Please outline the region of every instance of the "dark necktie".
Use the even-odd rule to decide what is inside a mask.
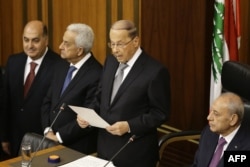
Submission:
[[[218,164],[220,160],[224,145],[227,143],[225,139],[222,137],[221,137],[218,142],[217,147],[217,149],[213,156],[213,157],[210,163],[209,167],[217,167]]]
[[[35,62],[31,62],[30,65],[30,71],[26,79],[24,86],[24,96],[25,98],[28,92],[35,77],[35,69],[37,65]]]
[[[61,92],[62,95],[63,93],[71,81],[73,72],[77,69],[75,66],[70,66],[69,70],[68,71],[67,75],[64,82],[63,88]]]
[[[123,79],[124,70],[127,66],[128,68],[128,65],[123,63],[120,63],[119,67],[118,68],[118,73],[114,80],[113,87],[113,89],[111,98],[111,102],[112,102],[121,84]]]

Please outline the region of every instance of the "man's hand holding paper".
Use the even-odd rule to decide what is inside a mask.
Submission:
[[[90,126],[89,123],[82,118],[81,119],[80,115],[77,115],[77,120],[78,124],[81,128],[85,128],[89,126]]]
[[[84,128],[90,125],[91,126],[97,127],[100,128],[105,128],[109,126],[111,126],[104,120],[92,109],[87,108],[83,107],[73,106],[69,105],[69,106],[72,110],[78,114],[77,119],[78,124],[83,128]]]

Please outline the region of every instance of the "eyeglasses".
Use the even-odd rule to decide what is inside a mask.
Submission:
[[[112,49],[116,47],[117,48],[122,49],[120,48],[124,48],[132,41],[133,41],[134,38],[131,39],[131,40],[126,43],[114,43],[110,42],[108,43],[108,47]]]

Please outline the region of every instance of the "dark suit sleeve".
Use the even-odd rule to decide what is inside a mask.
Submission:
[[[0,70],[0,100],[1,98],[0,103],[0,112],[2,112],[3,108],[3,99],[2,101],[3,97],[3,78],[2,67]]]
[[[200,159],[200,146],[202,143],[202,135],[201,138],[199,142],[199,146],[195,153],[195,154],[192,166],[190,167],[197,167],[199,163]],[[202,133],[203,135],[204,131],[204,129]]]
[[[101,82],[99,82],[97,88],[93,94],[94,94],[94,97],[90,104],[87,104],[87,107],[92,109],[96,112],[99,113],[100,111],[100,106],[99,108],[100,104],[101,92]]]
[[[198,149],[197,149],[195,154],[194,159],[192,166],[193,167],[199,167],[208,166],[213,154],[217,144],[217,142],[219,135],[214,133],[210,131],[210,127],[208,125],[202,130],[201,135],[201,137],[199,141],[199,145]]]
[[[79,126],[76,120],[76,119],[70,121],[66,124],[65,124],[57,129],[57,133],[58,131],[64,143],[71,142],[72,139],[82,137],[87,135],[95,129],[96,128],[84,128],[84,129]],[[94,82],[90,85],[89,85],[85,92],[84,102],[83,102],[82,106],[89,106],[89,105],[93,100],[98,83],[99,82]],[[72,109],[67,108],[66,110],[70,110]],[[90,80],[94,80],[96,79],[92,79]],[[79,100],[81,100],[80,98]],[[74,111],[70,111],[72,112]]]
[[[90,127],[85,128],[81,128],[78,124],[76,120],[73,120],[68,123],[68,124],[63,127],[59,128],[57,132],[59,132],[60,136],[65,144],[70,143],[74,140],[78,138],[80,138],[86,136],[94,130],[95,128],[92,127],[88,128]]]
[[[166,68],[161,68],[149,84],[147,92],[148,100],[148,112],[146,112],[132,119],[128,120],[128,122],[130,126],[131,131],[136,134],[142,135],[147,132],[154,128],[159,126],[166,121],[169,115],[170,109],[170,77],[168,72]]]
[[[51,93],[52,89],[51,91],[52,88],[50,87],[43,101],[43,103],[41,109],[41,121],[43,130],[47,127],[51,126],[50,125],[50,114],[51,110],[50,112],[51,106]]]
[[[89,104],[86,105],[86,107],[93,109],[95,112],[100,113],[100,106],[102,87],[102,82],[104,69],[106,66],[107,60],[105,60],[104,65],[102,69],[101,71],[100,69],[101,74],[100,72],[100,78],[95,91],[93,94],[94,96],[92,100]]]
[[[7,63],[5,69],[4,75],[2,75],[2,81],[1,81],[3,85],[2,84],[1,97],[2,95],[1,102],[1,107],[0,124],[0,139],[3,141],[8,141],[9,139],[8,129],[7,131],[8,128],[9,130],[8,125],[8,121],[10,116],[10,112],[7,111],[7,106],[11,104],[7,103],[10,101],[6,100],[9,98],[8,93],[8,88],[9,90],[8,83],[8,78],[7,80],[9,73],[9,69],[8,69],[11,63],[10,63],[12,59],[11,55],[7,61]]]
[[[0,73],[0,100],[1,98],[0,103],[0,122],[1,122],[0,126],[2,127],[4,125],[1,125],[3,121],[2,119],[3,117],[2,113],[3,115],[3,78],[2,69],[0,69],[1,70]],[[0,142],[2,138],[1,136],[3,135],[1,135],[0,135]],[[2,132],[0,132],[0,134],[2,134]]]

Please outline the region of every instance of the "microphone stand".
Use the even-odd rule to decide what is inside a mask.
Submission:
[[[119,151],[115,153],[112,157],[104,166],[104,167],[108,167],[106,166],[121,152],[129,143],[133,142],[136,137],[134,134],[131,138],[130,136],[130,138],[126,144],[118,150]]]
[[[46,135],[49,131],[47,133],[45,133],[41,141],[36,149],[34,154],[33,155],[31,159],[27,165],[27,167],[30,167],[30,165],[32,162],[37,153],[40,148],[46,137]],[[49,127],[49,130],[51,129],[57,119],[60,114],[65,108],[66,104],[64,103],[63,103],[60,108],[60,109],[55,118]]]

